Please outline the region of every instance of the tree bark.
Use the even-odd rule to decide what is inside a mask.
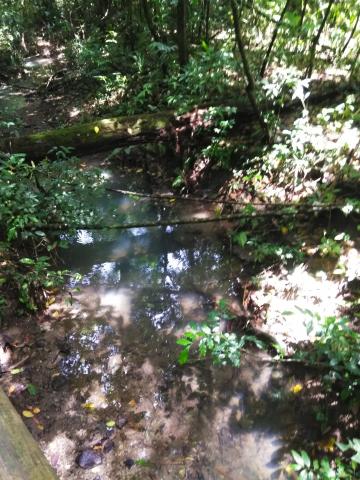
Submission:
[[[187,9],[186,0],[178,0],[176,12],[177,12],[177,36],[178,50],[179,66],[182,71],[188,62],[188,47],[186,25],[186,16],[187,18],[186,11]]]
[[[158,31],[153,21],[152,13],[149,6],[148,1],[149,0],[141,0],[141,3],[145,18],[148,28],[152,36],[154,41],[158,42],[159,41],[163,41],[161,34]]]
[[[310,78],[312,74],[315,57],[316,49],[317,46],[321,35],[324,28],[327,20],[329,16],[332,6],[335,2],[335,0],[330,0],[328,4],[327,8],[325,12],[324,17],[321,23],[317,33],[314,38],[310,48],[309,60],[309,64],[307,69],[304,76]]]
[[[230,0],[232,11],[236,42],[238,47],[242,62],[247,84],[246,90],[249,101],[258,119],[258,121],[265,135],[267,141],[270,142],[270,133],[267,125],[265,122],[256,100],[255,93],[255,84],[250,68],[247,58],[243,41],[240,26],[237,7],[235,0]]]
[[[285,15],[292,1],[293,0],[286,0],[286,2],[279,19],[275,26],[270,43],[266,52],[265,57],[262,64],[260,72],[260,77],[263,78],[265,73],[266,69],[272,50],[274,44],[278,34],[278,32],[281,26]]]

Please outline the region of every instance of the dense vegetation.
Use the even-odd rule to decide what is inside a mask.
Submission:
[[[241,330],[234,313],[222,302],[211,314],[207,323],[191,325],[179,342],[182,348],[179,359],[183,365],[197,348],[201,358],[210,355],[217,364],[231,363],[238,366],[247,345],[277,351],[273,361],[291,361],[318,368],[324,390],[331,400],[358,411],[360,374],[359,272],[347,257],[348,252],[359,247],[360,179],[359,136],[360,10],[358,0],[286,0],[282,2],[263,0],[231,0],[219,3],[208,0],[56,0],[2,0],[0,7],[0,81],[18,83],[27,78],[24,58],[41,53],[54,59],[45,78],[40,78],[36,94],[61,96],[57,127],[99,116],[144,114],[171,110],[179,118],[190,118],[190,128],[176,131],[172,154],[177,167],[172,176],[172,187],[182,194],[197,191],[218,176],[224,180],[216,186],[224,203],[215,208],[215,213],[244,215],[234,227],[232,242],[253,265],[256,275],[265,268],[297,265],[313,256],[334,262],[333,275],[342,277],[349,299],[342,316],[320,317],[310,310],[303,313],[314,326],[312,343],[296,350],[291,358],[281,347],[259,339],[254,332]],[[48,224],[90,225],[102,220],[96,217],[89,201],[103,182],[98,172],[83,170],[70,151],[60,148],[37,164],[27,162],[20,152],[2,152],[0,160],[0,307],[6,312],[10,298],[12,307],[33,312],[46,306],[55,289],[63,283],[66,275],[58,262],[57,249],[66,246],[66,240],[47,228]],[[325,451],[308,450],[306,444],[293,452],[293,469],[303,479],[360,478],[360,442],[356,437],[344,439]],[[1,115],[0,132],[4,137],[24,134],[21,116]],[[236,325],[226,332],[222,327],[223,323]]]

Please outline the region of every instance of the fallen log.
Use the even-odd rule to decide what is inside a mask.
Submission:
[[[56,480],[57,477],[45,458],[42,452],[11,403],[0,387],[0,479],[7,480]]]
[[[44,158],[53,147],[71,147],[75,155],[105,151],[111,148],[158,141],[163,142],[171,142],[177,146],[181,143],[181,139],[189,135],[200,125],[210,124],[204,120],[204,115],[210,106],[219,106],[220,102],[216,100],[210,104],[195,108],[190,112],[181,116],[176,116],[175,112],[168,112],[151,113],[94,120],[89,122],[31,134],[25,136],[0,139],[0,152],[13,153],[25,153],[29,159],[35,160]],[[357,91],[359,84],[343,83],[334,83],[324,84],[314,82],[314,91],[307,99],[307,103],[314,105],[326,101],[333,101],[337,98],[342,98],[348,93]],[[220,105],[226,107],[231,106],[238,108],[235,117],[237,125],[248,124],[256,118],[247,100],[241,96],[233,102],[225,100]],[[299,99],[294,99],[279,107],[267,102],[260,105],[262,112],[273,110],[280,114],[284,114],[303,107]]]
[[[131,144],[136,144],[157,141],[166,141],[170,139],[170,131],[175,121],[175,115],[170,112],[161,112],[163,113],[148,114],[102,119],[47,131],[39,132],[16,138],[8,138],[0,141],[0,151],[14,153],[25,153],[29,159],[40,159],[45,157],[53,147],[69,147],[74,149],[74,154],[93,153]]]

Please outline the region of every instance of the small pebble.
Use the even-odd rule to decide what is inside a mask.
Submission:
[[[102,464],[103,458],[103,456],[99,453],[98,453],[91,449],[86,449],[79,454],[76,459],[76,464],[77,462],[78,466],[84,469],[89,469],[93,468],[98,465]]]
[[[65,387],[68,381],[66,377],[63,375],[57,375],[53,377],[51,382],[51,386],[54,391],[58,391]]]
[[[129,458],[124,461],[124,465],[129,469],[135,464],[134,460]]]
[[[114,441],[110,439],[107,439],[103,444],[103,452],[106,454],[113,450],[115,446]]]
[[[119,417],[117,420],[116,424],[119,429],[123,428],[126,424],[127,423],[127,419],[124,417]]]

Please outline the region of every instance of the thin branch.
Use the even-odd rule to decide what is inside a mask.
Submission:
[[[141,228],[160,227],[208,223],[228,221],[234,221],[242,219],[262,217],[283,217],[304,214],[308,215],[310,212],[302,212],[286,211],[285,209],[281,211],[258,211],[251,213],[239,213],[213,217],[205,218],[170,220],[164,220],[148,222],[139,222],[120,224],[96,224],[74,225],[65,223],[61,224],[49,224],[29,226],[28,228],[40,229],[48,231],[60,231],[72,229],[99,230],[124,229]],[[315,207],[311,209],[312,213],[323,211],[323,209]],[[330,210],[334,207],[327,207]]]
[[[354,35],[357,28],[358,23],[360,18],[360,10],[359,10],[355,23],[347,41],[346,42],[341,52],[341,53],[343,56],[350,42]]]
[[[271,40],[265,55],[265,57],[262,64],[260,72],[260,77],[263,78],[265,73],[266,69],[272,50],[274,44],[277,37],[278,33],[279,30],[282,25],[284,17],[292,1],[293,0],[287,0],[283,9],[281,13],[280,17],[275,26]]]
[[[335,2],[335,0],[330,0],[329,2],[322,21],[319,28],[317,33],[314,38],[310,48],[310,54],[309,64],[305,74],[306,77],[310,78],[312,74],[313,70],[316,48],[319,42],[320,37],[324,28],[332,7]]]
[[[260,125],[265,134],[267,142],[270,142],[270,134],[268,126],[265,122],[256,100],[255,93],[255,82],[253,78],[245,50],[239,19],[237,6],[235,0],[230,0],[232,12],[235,35],[236,42],[238,47],[246,79],[247,84],[246,91],[248,97],[251,105],[258,119]]]
[[[107,191],[132,196],[149,198],[169,201],[174,200],[206,203],[215,204],[232,205],[247,206],[274,207],[282,207],[309,208],[313,207],[312,205],[297,203],[299,202],[276,202],[272,203],[252,202],[243,202],[228,200],[214,199],[198,197],[185,197],[180,195],[166,194],[157,194],[132,191],[112,188],[106,188]],[[328,203],[318,203],[314,206],[318,209],[334,209],[343,207],[343,204],[337,203],[330,204]],[[355,148],[349,153],[355,152],[357,148]]]

